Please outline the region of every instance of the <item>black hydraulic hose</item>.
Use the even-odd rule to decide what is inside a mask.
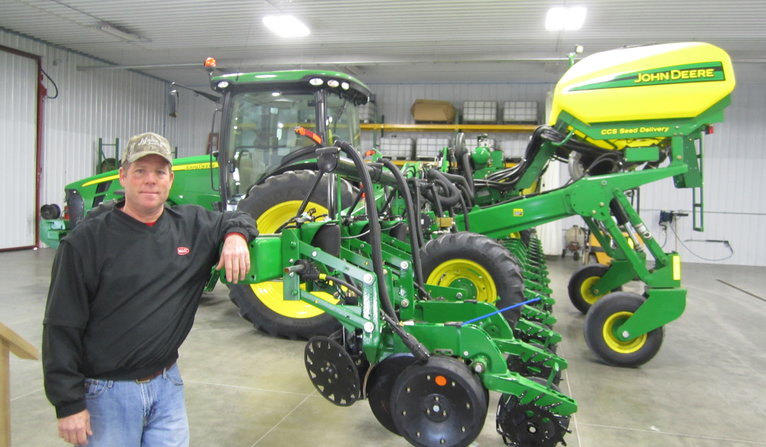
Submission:
[[[465,231],[470,231],[469,216],[469,210],[466,205],[466,204],[461,196],[460,202],[463,209]]]
[[[436,185],[433,183],[427,183],[427,191],[429,191],[432,203],[435,209],[436,216],[443,217],[443,209],[441,205],[441,201],[440,201]]]
[[[615,172],[619,169],[621,161],[620,155],[614,152],[608,152],[599,156],[587,167],[585,171],[587,175],[593,175],[606,174]],[[596,169],[601,166],[605,166],[605,170]]]
[[[410,234],[410,242],[412,253],[412,259],[416,283],[424,285],[422,270],[422,266],[420,256],[420,246],[418,237],[414,235],[416,229],[415,224],[416,219],[414,206],[409,188],[405,179],[397,167],[389,160],[383,158],[383,165],[390,171],[396,179],[400,191],[405,202],[405,210],[407,214],[408,223]]]
[[[474,204],[473,200],[467,199],[470,201],[466,202],[464,199],[468,198],[466,197],[471,197],[470,193],[471,192],[464,188],[467,188],[461,184],[457,184],[458,188],[462,191],[464,195],[465,196],[461,198],[461,205],[464,206],[468,205],[468,208],[472,208]]]
[[[377,278],[377,286],[382,308],[387,315],[393,320],[398,322],[398,320],[387,290],[384,270],[383,265],[381,243],[381,231],[370,174],[367,167],[355,149],[348,143],[336,140],[335,144],[351,159],[356,167],[361,179],[363,189],[365,193],[365,201],[369,223],[369,241],[373,266],[373,270]]]
[[[469,190],[471,194],[471,200],[473,200],[473,196],[475,192],[475,189],[473,181],[473,176],[472,169],[470,163],[470,155],[467,151],[462,154],[461,158],[463,170],[463,175],[466,181],[469,186]]]
[[[380,210],[379,213],[384,214],[386,213],[392,202],[394,197],[395,197],[395,193],[391,191],[391,193],[386,194],[386,200]]]
[[[440,196],[437,191],[435,199],[444,207],[448,208],[452,207],[459,202],[460,192],[454,184],[441,172],[435,169],[431,169],[426,172],[427,178],[433,181],[440,186],[449,195],[445,196]]]
[[[347,288],[358,296],[360,297],[364,294],[360,289],[350,282],[335,276],[325,275],[324,278],[325,281],[334,282]]]
[[[414,185],[414,192],[413,196],[414,202],[414,212],[415,216],[414,225],[415,235],[418,239],[419,246],[423,247],[425,243],[421,225],[421,198],[420,187],[418,179],[414,178],[411,178],[406,181]]]
[[[440,173],[450,181],[456,185],[456,187],[464,193],[466,201],[472,205],[474,202],[472,181],[471,185],[463,176],[455,174],[445,173]]]
[[[315,157],[315,152],[318,146],[314,145],[309,145],[311,146],[306,146],[289,153],[283,157],[280,163],[280,167],[299,160],[306,159]]]
[[[461,196],[460,202],[462,209],[464,217],[465,231],[470,231],[469,214],[470,211],[473,206],[473,202],[469,206]],[[464,186],[458,183],[459,190],[460,188],[465,194],[469,194],[467,191],[463,190]]]
[[[543,140],[548,140],[556,142],[563,141],[565,137],[549,126],[539,126],[534,132],[525,150],[524,156],[520,163],[511,168],[498,171],[488,175],[486,179],[482,181],[482,184],[501,190],[507,190],[512,189],[529,167],[542,146]]]
[[[304,211],[310,200],[310,198],[313,194],[321,181],[322,177],[323,177],[324,173],[320,171],[317,177],[316,181],[315,181],[306,197],[301,204],[298,211],[297,210],[296,216],[300,216]],[[329,200],[334,200],[333,198],[329,198]]]
[[[350,207],[349,207],[345,217],[347,219],[349,219],[351,214],[356,207],[360,200],[363,195],[363,190],[359,189],[354,200],[354,201]]]

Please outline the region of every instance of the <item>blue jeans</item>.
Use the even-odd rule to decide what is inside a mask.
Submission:
[[[86,405],[89,412],[93,435],[88,440],[87,447],[177,447],[189,445],[189,430],[183,391],[183,384],[178,366],[174,365],[160,375],[148,382],[102,380],[98,379],[86,379]]]

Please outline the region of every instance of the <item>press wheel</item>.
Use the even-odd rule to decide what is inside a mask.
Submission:
[[[432,356],[426,362],[412,364],[401,373],[393,386],[390,403],[391,413],[396,431],[415,446],[426,447],[449,446],[460,447],[469,445],[478,435],[483,427],[487,411],[488,400],[486,391],[478,377],[461,361],[450,357]]]
[[[415,362],[415,358],[412,354],[404,353],[389,356],[374,366],[368,378],[366,388],[368,403],[376,419],[388,430],[398,435],[399,433],[394,425],[391,413],[390,400],[393,386],[400,374],[404,370]]]

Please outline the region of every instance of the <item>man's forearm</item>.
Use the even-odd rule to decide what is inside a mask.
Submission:
[[[79,329],[70,327],[53,325],[44,325],[43,333],[42,354],[44,377],[44,384],[47,398],[56,408],[57,418],[69,416],[83,411],[86,407],[85,403],[84,374],[80,371],[82,354],[81,333]]]

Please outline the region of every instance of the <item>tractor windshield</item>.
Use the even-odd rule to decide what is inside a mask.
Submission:
[[[234,94],[232,98],[231,115],[229,122],[228,138],[223,137],[229,168],[227,177],[228,197],[236,201],[247,193],[248,189],[270,171],[279,166],[284,156],[295,150],[314,144],[310,139],[296,134],[294,130],[298,125],[319,134],[323,130],[316,125],[318,102],[324,101],[326,113],[325,124],[327,135],[326,143],[331,143],[336,138],[349,142],[357,148],[360,140],[360,131],[356,108],[352,102],[332,93],[319,94],[309,91],[292,92],[286,91],[257,91]]]

